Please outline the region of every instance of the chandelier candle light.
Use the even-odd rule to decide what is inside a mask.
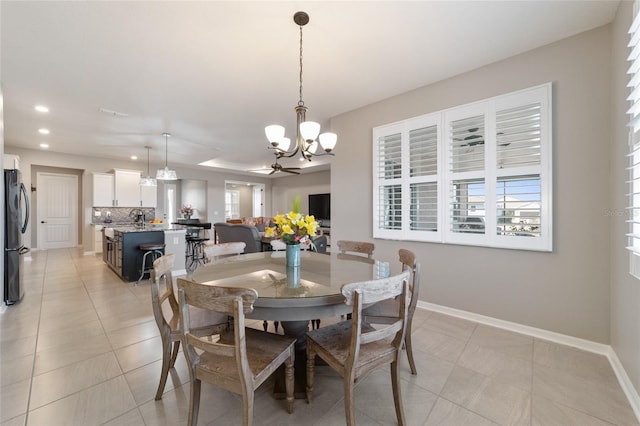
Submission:
[[[265,133],[267,138],[271,144],[271,149],[275,149],[277,158],[285,157],[290,158],[300,152],[303,158],[311,162],[311,156],[328,155],[335,155],[331,152],[334,148],[337,141],[337,134],[328,132],[320,134],[320,124],[316,122],[306,121],[306,114],[307,108],[304,104],[303,97],[303,45],[302,40],[303,28],[309,21],[309,17],[307,13],[300,11],[294,14],[293,19],[300,29],[300,40],[299,61],[300,65],[299,80],[299,99],[298,104],[295,108],[296,114],[296,137],[294,146],[290,146],[291,142],[289,138],[285,137],[285,128],[280,125],[270,125],[265,128]],[[325,152],[318,152],[318,145],[319,144]]]

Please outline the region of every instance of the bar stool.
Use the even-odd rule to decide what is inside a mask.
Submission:
[[[141,281],[146,273],[150,273],[154,270],[153,266],[153,262],[160,257],[164,255],[165,243],[145,243],[138,246],[139,250],[144,252],[142,259],[141,270],[141,274],[137,282],[137,283]],[[151,260],[148,266],[147,264],[147,257],[151,254]]]

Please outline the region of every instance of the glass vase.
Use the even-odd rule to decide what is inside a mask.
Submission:
[[[300,244],[287,244],[286,249],[286,267],[287,283],[288,287],[300,287],[300,259],[301,255],[300,250]]]

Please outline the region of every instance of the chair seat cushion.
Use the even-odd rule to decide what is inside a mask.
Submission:
[[[265,332],[249,328],[245,328],[247,355],[249,366],[254,375],[254,377],[264,370],[277,359],[282,356],[282,353],[290,346],[294,345],[296,339],[285,336]],[[200,377],[204,376],[210,379],[215,378],[233,382],[239,381],[238,371],[235,358],[231,357],[226,357],[206,352],[201,355],[200,363],[198,364],[196,374]],[[230,333],[221,337],[222,342],[232,339],[234,334]]]
[[[307,336],[319,347],[326,350],[339,364],[344,365],[349,353],[352,329],[352,321],[348,320],[315,330],[307,332]],[[395,350],[390,341],[384,340],[361,345],[356,367],[358,369],[364,368],[366,371],[366,366],[382,357],[393,356]],[[366,325],[362,326],[368,329],[370,326]]]

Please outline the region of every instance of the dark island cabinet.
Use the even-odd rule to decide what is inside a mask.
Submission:
[[[164,231],[148,231],[144,230],[128,231],[119,231],[114,228],[113,238],[107,237],[103,238],[103,259],[124,281],[130,282],[139,280],[144,252],[137,247],[142,244],[157,243],[164,244]]]

